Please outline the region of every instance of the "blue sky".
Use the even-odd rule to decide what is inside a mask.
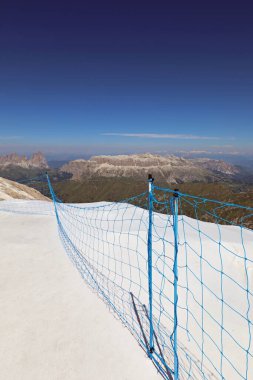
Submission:
[[[253,56],[252,45],[253,31],[250,4],[231,4],[220,2],[182,2],[175,4],[164,1],[146,3],[136,2],[123,3],[95,1],[91,4],[74,1],[67,5],[45,1],[40,4],[29,2],[1,5],[0,22],[0,148],[3,153],[14,150],[25,153],[38,149],[53,153],[123,153],[149,150],[159,152],[195,150],[253,153]]]

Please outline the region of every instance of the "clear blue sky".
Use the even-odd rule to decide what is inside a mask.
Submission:
[[[15,150],[24,152],[39,148],[53,152],[61,152],[106,153],[152,150],[156,151],[177,150],[217,150],[253,152],[253,43],[252,3],[248,2],[174,2],[164,1],[150,2],[72,1],[65,4],[45,0],[44,2],[11,2],[0,5],[0,147],[2,152]]]

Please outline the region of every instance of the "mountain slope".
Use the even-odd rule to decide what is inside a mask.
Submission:
[[[49,200],[48,198],[43,195],[38,191],[34,189],[19,183],[3,178],[0,177],[0,201],[3,200],[19,199],[30,200]]]

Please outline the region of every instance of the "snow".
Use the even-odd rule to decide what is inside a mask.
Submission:
[[[0,210],[11,211],[14,207],[18,214],[8,214],[0,211],[0,232],[1,248],[0,265],[1,313],[1,334],[0,353],[3,358],[2,374],[5,379],[104,379],[155,379],[161,378],[129,332],[112,315],[95,294],[91,292],[69,261],[59,239],[52,204],[40,201],[3,201],[0,205]],[[187,325],[190,332],[201,346],[203,337],[199,324],[202,317],[200,305],[203,296],[205,308],[211,315],[204,313],[204,329],[212,339],[204,335],[204,354],[213,359],[211,364],[204,356],[203,364],[207,379],[219,379],[214,368],[220,369],[220,353],[217,347],[221,347],[221,303],[218,298],[221,294],[221,264],[226,275],[223,279],[223,297],[226,302],[244,315],[247,315],[248,304],[245,289],[246,285],[245,266],[247,265],[249,288],[253,292],[253,255],[252,244],[253,232],[232,226],[218,226],[214,224],[202,222],[186,217],[179,217],[179,320],[181,325]],[[114,212],[106,203],[80,205],[86,209],[86,219],[96,206],[105,206],[102,212],[96,214],[102,226],[107,226],[106,237],[109,241],[116,241],[125,247],[127,236],[119,236],[119,232],[131,232],[131,245],[135,247],[138,238],[145,242],[148,213],[128,205],[127,212],[122,205]],[[244,349],[239,349],[237,344],[231,340],[229,334],[224,333],[222,342],[224,354],[231,360],[233,365],[240,373],[245,374],[245,352],[249,338],[249,328],[248,323],[225,305],[223,323],[227,330],[241,345]],[[170,244],[173,239],[173,232],[165,215],[155,214],[154,219],[156,235],[166,236],[166,242],[154,239],[154,262],[158,262],[161,252],[166,249],[168,260],[173,258],[173,250]],[[179,329],[179,343],[182,348],[179,354],[179,360],[184,364],[186,352],[200,360],[200,352],[193,340],[189,341],[186,333]],[[224,358],[223,369],[224,379],[240,379],[229,363]],[[75,235],[70,215],[64,223],[69,233]],[[186,253],[184,236],[188,242],[187,264],[189,271],[188,285],[185,273]],[[201,277],[200,258],[201,251],[203,281],[206,287],[201,287],[195,276]],[[70,208],[78,213],[77,205],[61,205],[63,212]],[[194,380],[203,379],[193,365],[192,372]],[[159,285],[161,275],[158,271],[154,273],[154,283]],[[250,309],[249,316],[252,322],[253,300],[249,294]],[[172,288],[165,284],[162,291],[166,294],[170,294]],[[249,374],[253,372],[253,359],[249,357]],[[141,269],[138,275],[146,270],[146,262],[140,263]],[[84,219],[77,216],[74,220],[83,225]],[[187,315],[185,311],[186,305],[195,316]],[[131,267],[136,267],[135,258],[131,257]],[[113,220],[113,228],[108,229],[108,221]],[[140,249],[146,252],[146,247],[144,242]],[[34,215],[19,215],[25,211]],[[252,356],[253,345],[248,349]],[[249,260],[245,263],[245,251]],[[187,286],[192,292],[187,295]],[[203,231],[200,239],[198,230]],[[216,244],[221,239],[222,245]],[[253,337],[252,324],[250,330]]]
[[[129,332],[114,318],[105,305],[85,284],[76,269],[71,264],[60,242],[54,217],[47,215],[27,215],[11,214],[0,212],[0,239],[1,243],[0,266],[0,331],[1,337],[0,346],[1,378],[7,380],[56,380],[100,379],[104,380],[161,379],[155,368]]]
[[[205,379],[219,379],[222,372],[225,380],[246,378],[247,367],[250,374],[253,370],[253,362],[252,358],[253,340],[248,348],[250,333],[253,337],[252,323],[253,315],[253,252],[252,247],[253,231],[245,230],[235,226],[223,226],[179,216],[179,248],[178,259],[179,273],[178,320],[179,360],[183,369],[180,379],[188,379],[187,373],[190,371],[194,379],[204,379],[200,367],[205,374]],[[83,206],[61,205],[58,210],[64,228],[80,252],[93,264],[95,248],[95,259],[101,257],[100,270],[104,271],[106,278],[113,277],[113,281],[108,286],[121,288],[123,282],[124,289],[130,289],[144,304],[148,305],[148,298],[146,274],[147,270],[146,252],[148,213],[142,209],[137,209],[133,206],[121,204],[113,206],[109,204],[94,210],[96,204]],[[153,255],[154,268],[153,273],[153,304],[156,308],[152,311],[154,319],[159,320],[160,326],[165,326],[163,337],[169,347],[169,336],[174,327],[167,315],[173,316],[173,275],[172,271],[174,250],[173,244],[173,231],[166,215],[154,214]],[[126,313],[119,301],[109,292],[108,297],[114,299],[122,312]],[[250,292],[247,298],[247,281],[245,265],[247,267],[249,288]],[[164,252],[168,263],[164,269],[163,263]],[[122,292],[122,297],[127,304],[127,292]],[[187,353],[195,362],[189,363]],[[171,352],[166,354],[171,361]],[[122,275],[122,261],[125,269]],[[186,325],[189,332],[190,340],[186,331]],[[247,361],[247,348],[250,354]],[[160,315],[160,304],[163,311]],[[244,261],[246,254],[248,261]],[[95,267],[100,264],[95,262]],[[251,321],[250,327],[247,320]],[[203,301],[203,312],[201,305]]]

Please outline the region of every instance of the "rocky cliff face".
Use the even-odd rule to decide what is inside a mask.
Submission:
[[[45,169],[49,167],[45,158],[41,152],[39,152],[33,154],[29,160],[26,156],[20,156],[16,154],[15,153],[4,156],[0,156],[0,167],[16,166],[24,168],[36,168]]]
[[[73,174],[73,179],[78,180],[83,178],[104,177],[133,177],[146,179],[148,174],[151,173],[158,179],[162,179],[170,183],[178,183],[196,181],[212,182],[216,180],[226,179],[234,176],[238,174],[238,169],[232,165],[220,160],[202,159],[187,159],[174,156],[163,156],[148,154],[141,154],[137,155],[101,156],[95,156],[88,160],[76,160],[62,166],[61,171]]]

